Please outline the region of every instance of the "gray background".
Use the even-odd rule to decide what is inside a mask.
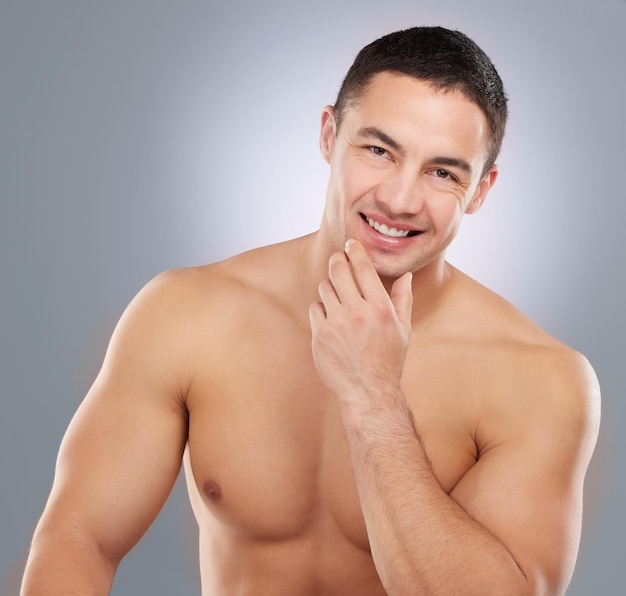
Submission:
[[[570,595],[623,594],[626,485],[623,460],[626,453],[624,386],[625,288],[623,229],[625,210],[626,2],[622,0],[529,0],[517,2],[365,0],[298,2],[87,1],[1,0],[0,5],[0,474],[0,577],[6,594],[15,595],[30,535],[44,504],[52,480],[55,456],[66,425],[98,370],[110,332],[126,304],[145,282],[164,269],[213,261],[254,246],[297,236],[318,228],[328,170],[316,148],[321,107],[332,102],[343,74],[361,46],[388,31],[418,24],[440,24],[465,31],[482,46],[497,64],[511,97],[511,123],[501,160],[502,175],[481,213],[467,218],[449,257],[452,262],[514,302],[553,334],[586,354],[595,366],[603,387],[603,424],[600,442],[588,477],[583,542]],[[195,526],[181,481],[159,519],[120,568],[113,594],[199,594]]]

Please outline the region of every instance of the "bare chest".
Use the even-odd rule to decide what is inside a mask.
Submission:
[[[197,503],[205,508],[211,523],[254,541],[287,541],[302,537],[344,540],[367,552],[369,545],[354,480],[349,453],[338,408],[319,380],[312,361],[308,337],[296,337],[288,342],[251,341],[243,346],[222,345],[219,366],[207,364],[198,374],[188,397],[189,418],[189,467],[197,493]],[[408,364],[404,389],[435,472],[443,486],[449,491],[475,462],[476,450],[471,431],[472,422],[458,389],[462,383],[454,380],[449,367],[436,367],[415,357]]]

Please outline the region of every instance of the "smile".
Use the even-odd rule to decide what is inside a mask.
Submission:
[[[414,230],[404,230],[398,229],[394,227],[389,227],[385,224],[382,224],[374,220],[370,217],[361,214],[361,217],[374,229],[382,235],[394,238],[404,238],[414,236],[421,232]]]

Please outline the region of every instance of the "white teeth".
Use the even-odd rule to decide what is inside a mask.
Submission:
[[[409,230],[398,230],[395,228],[388,228],[385,224],[381,224],[372,219],[368,217],[367,221],[370,226],[380,233],[387,236],[399,238],[403,238],[409,235]]]

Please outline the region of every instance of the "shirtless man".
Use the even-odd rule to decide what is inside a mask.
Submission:
[[[204,595],[476,595],[563,594],[573,572],[581,529],[583,480],[595,443],[599,422],[599,389],[588,361],[541,330],[508,303],[446,263],[443,256],[464,214],[478,211],[496,179],[498,154],[507,112],[501,81],[487,57],[466,36],[442,29],[418,28],[384,37],[364,49],[349,72],[335,107],[323,109],[319,144],[331,171],[326,206],[318,233],[256,250],[210,266],[167,272],[150,283],[130,305],[116,329],[102,369],[66,433],[61,449],[52,493],[34,536],[22,594],[107,594],[120,559],[135,545],[163,506],[184,459],[190,498],[199,525],[201,574]]]

